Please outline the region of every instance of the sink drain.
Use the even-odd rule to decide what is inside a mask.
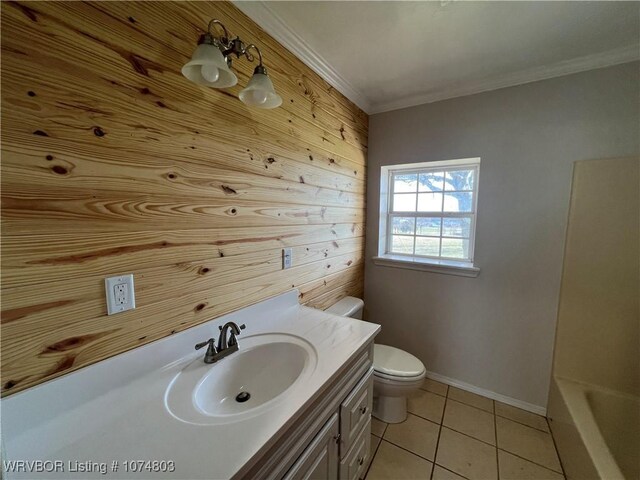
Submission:
[[[249,392],[243,392],[245,391],[241,392],[235,397],[235,400],[240,403],[243,403],[249,400],[251,396]]]

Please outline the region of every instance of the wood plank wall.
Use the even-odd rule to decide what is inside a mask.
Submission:
[[[368,117],[229,3],[215,2],[2,2],[2,394],[10,394],[296,287],[301,290],[301,302],[323,308],[346,295],[362,295],[363,279],[364,220]],[[249,109],[236,98],[256,64],[236,60],[239,85],[226,91],[199,87],[179,74],[211,17],[221,19],[232,33],[261,46],[269,73],[285,103],[278,110]],[[107,317],[104,296],[104,276],[134,273],[137,309]],[[281,271],[281,247],[293,247],[294,268]]]

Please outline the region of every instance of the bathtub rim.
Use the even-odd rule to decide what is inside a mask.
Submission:
[[[602,479],[626,479],[623,474],[597,423],[587,397],[587,391],[597,391],[614,395],[624,395],[624,393],[598,386],[558,376],[553,377],[566,407],[595,468]]]

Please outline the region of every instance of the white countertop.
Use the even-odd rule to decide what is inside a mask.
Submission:
[[[336,316],[297,304],[298,291],[295,290],[88,367],[0,400],[4,461],[51,461],[38,466],[50,472],[35,473],[29,464],[24,473],[7,472],[7,479],[82,478],[116,478],[227,479],[256,462],[265,451],[276,442],[306,406],[313,402],[350,361],[370,343],[381,328],[375,324]],[[259,415],[232,423],[212,425],[199,425],[182,421],[170,414],[165,405],[165,393],[171,382],[186,365],[204,356],[204,349],[195,353],[194,344],[218,335],[218,326],[230,321],[247,324],[239,339],[240,350],[245,337],[268,333],[285,333],[298,336],[310,343],[318,354],[315,369],[304,381],[294,384],[277,403]],[[124,461],[173,461],[176,471],[156,472],[150,471],[126,472]]]

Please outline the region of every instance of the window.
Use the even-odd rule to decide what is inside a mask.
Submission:
[[[379,256],[375,259],[390,259],[398,261],[407,261],[480,271],[473,265],[477,199],[480,158],[382,167],[381,188],[381,219]]]

